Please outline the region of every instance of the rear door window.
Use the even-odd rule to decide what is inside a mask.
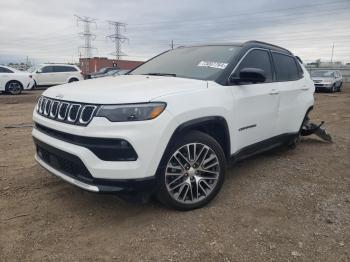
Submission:
[[[75,72],[78,70],[74,67],[70,66],[65,66],[66,73],[67,72]]]
[[[55,72],[53,70],[53,66],[44,66],[42,69],[42,73],[50,73]]]
[[[276,74],[276,80],[279,81],[292,81],[300,79],[300,72],[297,66],[297,62],[294,57],[274,52],[272,52],[272,54],[275,66]]]

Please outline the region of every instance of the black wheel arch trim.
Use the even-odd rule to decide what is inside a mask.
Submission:
[[[224,152],[225,156],[227,160],[230,158],[231,154],[231,143],[229,130],[227,122],[225,118],[221,116],[209,116],[205,117],[202,117],[194,119],[181,123],[175,130],[169,140],[162,157],[158,165],[158,171],[164,164],[164,160],[165,158],[172,146],[175,141],[176,137],[182,134],[183,133],[193,130],[197,130],[201,127],[206,126],[213,124],[217,124],[222,125],[224,129],[225,139],[227,143],[226,142],[225,148],[222,148]],[[219,140],[217,142],[220,144]]]

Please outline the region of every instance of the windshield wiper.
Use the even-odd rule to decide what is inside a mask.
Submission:
[[[159,76],[171,76],[176,77],[176,74],[170,73],[147,73],[142,75],[146,75]]]

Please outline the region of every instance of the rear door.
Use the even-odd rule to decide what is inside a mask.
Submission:
[[[6,84],[10,79],[10,78],[9,74],[13,73],[12,71],[4,67],[1,67],[0,65],[0,91],[4,91],[5,89]]]
[[[239,85],[235,85],[231,87],[234,99],[234,105],[232,115],[233,119],[237,124],[237,129],[234,136],[232,147],[236,151],[248,146],[270,138],[276,135],[276,122],[279,103],[279,84],[273,82],[273,70],[269,50],[257,48],[255,48],[248,51],[241,61],[236,67],[233,73],[234,77],[238,77],[241,70],[245,68],[256,68],[264,70],[266,77],[266,81],[263,83],[248,83]]]
[[[53,70],[53,66],[44,66],[41,68],[41,72],[37,72],[36,75],[37,80],[36,80],[38,85],[54,85],[55,83],[55,76]]]
[[[54,78],[55,84],[62,84],[67,82],[67,78],[69,77],[69,73],[67,67],[62,65],[63,66],[54,66],[53,68],[54,74]]]
[[[297,59],[293,56],[282,53],[271,51],[276,74],[276,82],[279,83],[280,101],[278,111],[278,115],[277,128],[278,134],[286,134],[298,132],[306,112],[305,106],[308,102],[308,94],[310,91],[311,86],[303,76],[303,71]]]

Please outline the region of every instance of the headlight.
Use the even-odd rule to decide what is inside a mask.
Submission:
[[[104,117],[113,122],[137,121],[148,120],[153,119],[159,116],[164,110],[167,104],[164,103],[157,102],[153,103],[136,104],[124,105],[107,105],[101,106],[97,113],[96,117]]]

